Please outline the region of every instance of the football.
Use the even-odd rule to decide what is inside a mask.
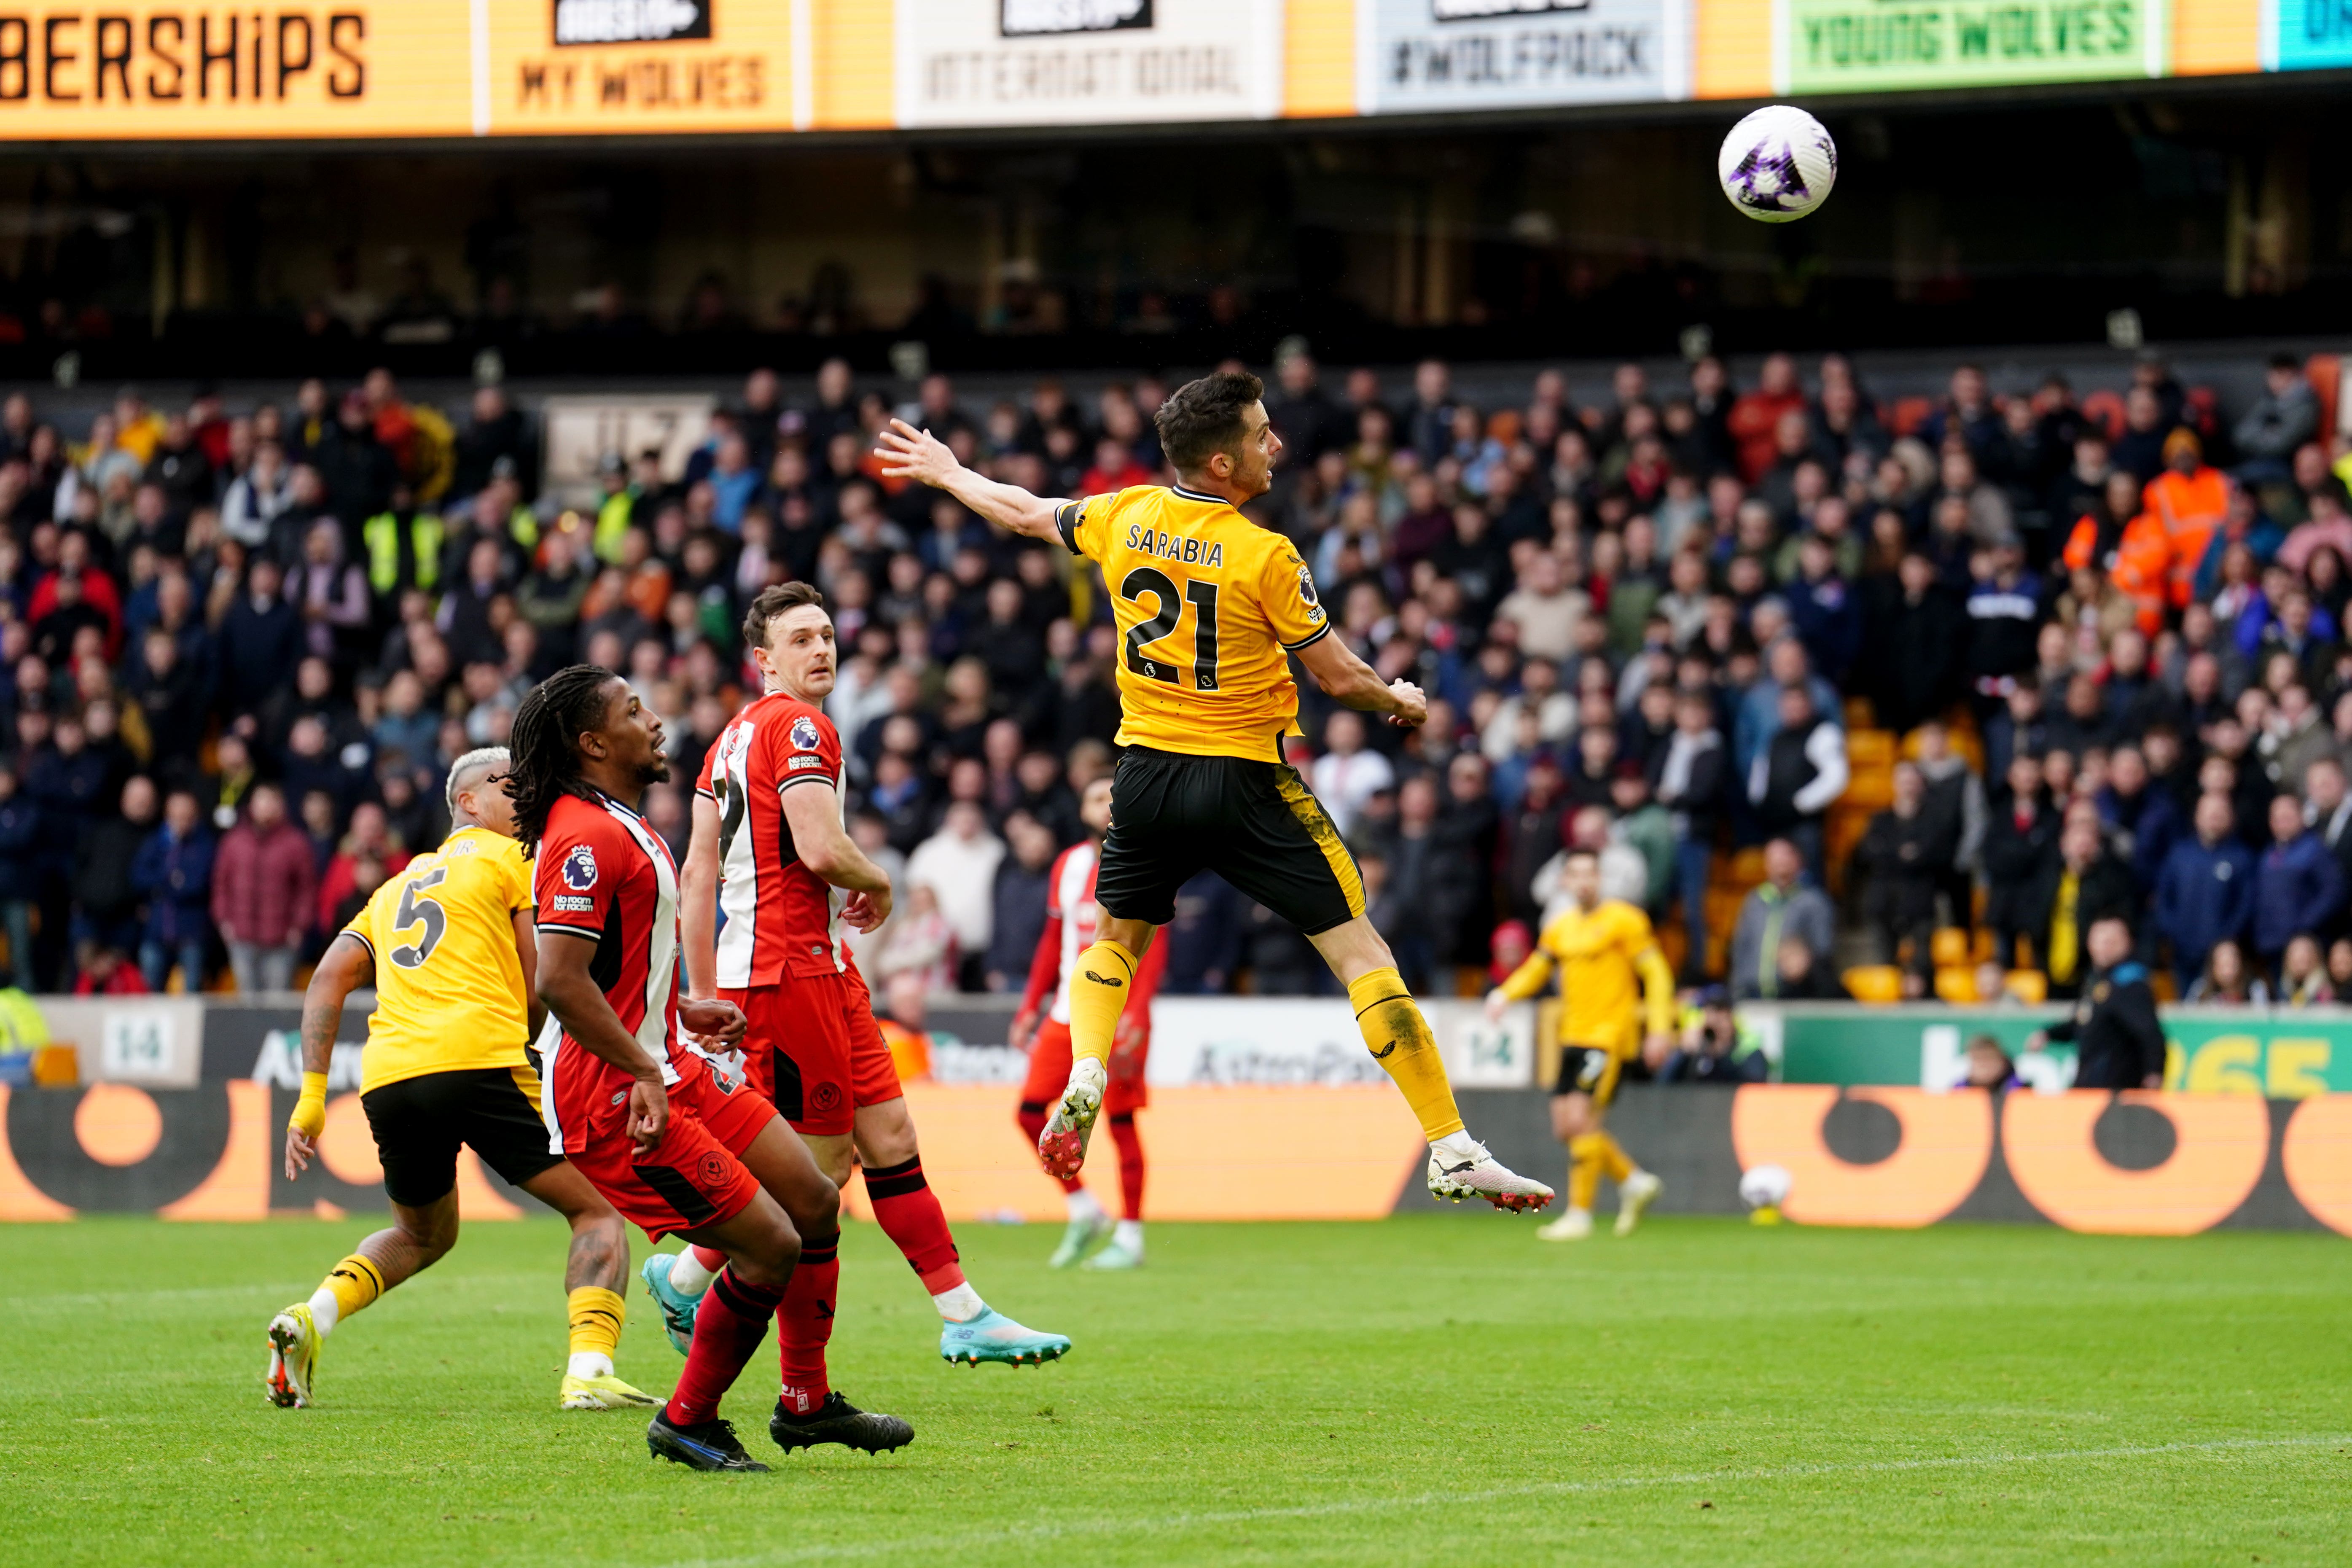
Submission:
[[[1738,1184],[1741,1200],[1751,1209],[1777,1208],[1787,1200],[1792,1180],[1785,1167],[1778,1164],[1762,1164],[1745,1171]]]
[[[1811,214],[1828,197],[1838,175],[1836,146],[1825,128],[1808,112],[1790,105],[1772,105],[1753,111],[1736,124],[1723,142],[1718,160],[1719,181],[1726,196],[1742,215],[1763,223],[1787,223]]]

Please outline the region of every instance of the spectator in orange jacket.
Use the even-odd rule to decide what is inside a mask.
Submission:
[[[2184,608],[2190,601],[2196,570],[2229,510],[2231,485],[2225,474],[2204,464],[2201,444],[2194,433],[2183,427],[2173,431],[2164,443],[2165,470],[2148,483],[2143,495],[2147,510],[2162,521],[2169,540],[2171,560],[2168,571],[2167,597],[2173,608]]]

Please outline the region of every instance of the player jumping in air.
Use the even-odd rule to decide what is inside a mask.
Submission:
[[[1552,1100],[1552,1126],[1570,1152],[1569,1204],[1564,1214],[1538,1232],[1544,1240],[1580,1240],[1591,1233],[1591,1206],[1602,1173],[1618,1183],[1620,1201],[1616,1235],[1630,1236],[1663,1185],[1658,1177],[1637,1167],[1601,1123],[1627,1059],[1652,1046],[1660,1060],[1672,1042],[1675,980],[1643,911],[1628,902],[1601,899],[1599,858],[1591,850],[1571,850],[1563,862],[1562,886],[1570,906],[1544,928],[1534,951],[1486,1000],[1488,1017],[1498,1020],[1510,1003],[1537,995],[1556,963],[1560,973],[1559,1058]]]
[[[1079,957],[1096,940],[1099,914],[1095,900],[1101,842],[1111,818],[1112,781],[1104,776],[1087,785],[1079,812],[1089,837],[1062,853],[1049,871],[1047,915],[1024,997],[1013,1023],[1013,1046],[1029,1054],[1029,1070],[1018,1104],[1017,1121],[1034,1146],[1045,1131],[1048,1104],[1067,1080],[1072,1066],[1069,1001]],[[1118,1150],[1123,1213],[1109,1245],[1081,1265],[1088,1269],[1129,1269],[1145,1261],[1141,1209],[1145,1175],[1144,1153],[1133,1117],[1149,1101],[1145,1075],[1150,1039],[1150,1005],[1165,966],[1166,948],[1155,942],[1141,955],[1129,998],[1115,1026],[1104,1106]],[[1091,1193],[1073,1175],[1059,1178],[1068,1201],[1068,1225],[1048,1266],[1058,1268],[1078,1262],[1113,1225]],[[1042,1021],[1037,1014],[1050,995],[1051,1010]]]
[[[937,438],[896,419],[877,438],[885,475],[939,487],[994,524],[1097,562],[1109,588],[1124,655],[1117,674],[1123,710],[1111,823],[1102,847],[1096,897],[1105,918],[1097,940],[1079,957],[1069,1005],[1074,1064],[1039,1142],[1049,1173],[1076,1175],[1104,1100],[1116,1025],[1154,930],[1172,919],[1175,890],[1205,868],[1302,931],[1347,987],[1366,1046],[1403,1092],[1430,1142],[1429,1190],[1443,1199],[1483,1198],[1507,1211],[1542,1207],[1552,1190],[1507,1170],[1465,1133],[1434,1038],[1368,917],[1359,870],[1327,815],[1282,754],[1283,736],[1296,732],[1297,697],[1286,656],[1295,653],[1328,696],[1408,728],[1426,719],[1424,696],[1408,682],[1385,683],[1331,631],[1309,572],[1287,541],[1247,520],[1238,507],[1265,491],[1282,443],[1269,423],[1256,376],[1222,372],[1182,385],[1154,416],[1163,451],[1181,479],[1175,487],[1139,486],[1080,500],[1048,500],[970,472]]]
[[[683,874],[682,922],[688,996],[722,996],[745,1013],[748,1075],[805,1141],[819,1167],[837,1184],[849,1180],[853,1150],[863,1165],[876,1220],[905,1255],[942,1317],[940,1354],[950,1362],[1039,1364],[1069,1350],[1066,1337],[1031,1330],[990,1309],[967,1280],[940,1205],[923,1175],[914,1124],[864,980],[845,942],[844,923],[869,931],[889,916],[889,879],[852,842],[843,825],[843,759],[836,729],[819,706],[834,688],[838,657],[833,623],[815,588],[800,583],[765,588],[750,606],[742,632],[766,687],[712,744],[694,803],[693,834]],[[805,1257],[779,1314],[784,1405],[814,1433],[825,1432],[835,1405],[824,1362],[837,1296],[838,1259],[813,1266]],[[681,1350],[692,1337],[695,1306],[719,1259],[698,1249],[648,1258],[643,1275]]]
[[[614,1376],[613,1359],[626,1311],[619,1289],[629,1263],[625,1224],[582,1173],[549,1147],[541,1110],[541,1079],[526,1049],[545,1014],[530,994],[536,963],[531,874],[514,836],[514,810],[504,787],[508,752],[489,747],[461,755],[447,776],[450,836],[383,883],[321,958],[305,997],[302,1024],[303,1086],[288,1127],[284,1161],[289,1181],[311,1163],[324,1126],[329,1064],[347,996],[372,984],[377,995],[362,1056],[362,1104],[375,1142],[395,1225],[366,1237],[307,1300],[281,1310],[269,1324],[268,1398],[283,1408],[310,1405],[320,1348],[340,1322],[448,1253],[460,1230],[456,1171],[460,1144],[567,1218],[573,1233],[566,1273],[572,1350],[559,1395],[562,1409],[606,1409],[661,1403]]]
[[[529,692],[514,718],[510,784],[520,841],[536,854],[539,930],[538,993],[562,1029],[548,1055],[544,1103],[551,1146],[566,1152],[613,1205],[656,1240],[675,1232],[728,1259],[699,1307],[690,1350],[674,1394],[646,1432],[651,1452],[702,1470],[766,1469],[745,1454],[718,1408],[783,1300],[798,1266],[822,1267],[837,1248],[837,1191],[763,1095],[716,1075],[705,1055],[680,1043],[680,1026],[719,1048],[742,1037],[745,1019],[731,1003],[678,999],[676,979],[678,886],[670,852],[635,809],[647,784],[667,777],[660,726],[625,681],[598,668],[573,665]],[[820,1440],[895,1450],[914,1435],[904,1421],[837,1405]],[[770,1433],[788,1451],[811,1440],[805,1427],[780,1399]]]

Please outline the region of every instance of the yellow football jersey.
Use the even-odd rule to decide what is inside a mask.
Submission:
[[[1306,564],[1287,540],[1248,521],[1228,501],[1176,487],[1140,486],[1063,505],[1056,524],[1067,549],[1101,565],[1122,644],[1117,679],[1124,713],[1117,742],[1177,752],[1280,762],[1282,735],[1296,731],[1297,696],[1286,656],[1327,636],[1331,627]]]
[[[483,827],[468,827],[454,832],[438,849],[417,858],[381,886],[344,931],[366,943],[373,958],[376,1000],[362,1062],[362,1093],[384,1084],[436,1072],[529,1066],[523,1048],[530,1038],[527,1005],[512,916],[535,905],[530,870],[519,843]]]
[[[1503,984],[1504,993],[1518,1000],[1537,994],[1555,963],[1560,970],[1559,1044],[1608,1049],[1626,1058],[1638,1052],[1643,1033],[1669,1033],[1673,1022],[1674,976],[1658,948],[1648,917],[1633,904],[1606,900],[1589,913],[1570,908],[1544,927],[1533,953]]]

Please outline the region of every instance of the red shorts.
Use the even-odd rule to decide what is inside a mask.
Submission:
[[[1073,1062],[1070,1026],[1047,1017],[1037,1024],[1030,1048],[1028,1075],[1020,1097],[1024,1103],[1051,1104],[1066,1085]],[[1146,1074],[1150,1039],[1148,1036],[1130,1052],[1115,1047],[1108,1064],[1108,1078],[1104,1108],[1106,1115],[1129,1115],[1149,1104]]]
[[[761,1184],[739,1159],[777,1114],[772,1104],[749,1086],[728,1091],[699,1058],[693,1058],[667,1094],[670,1120],[661,1142],[652,1152],[641,1155],[625,1133],[625,1108],[609,1131],[592,1129],[588,1149],[568,1157],[620,1213],[657,1242],[670,1233],[719,1224],[739,1215],[753,1200]]]
[[[903,1090],[893,1058],[874,1016],[866,985],[854,964],[840,974],[790,978],[781,986],[721,991],[721,996],[742,1009],[748,1025],[743,1046],[750,1082],[771,1100],[798,1132],[821,1136],[850,1133],[856,1109],[902,1098]]]

